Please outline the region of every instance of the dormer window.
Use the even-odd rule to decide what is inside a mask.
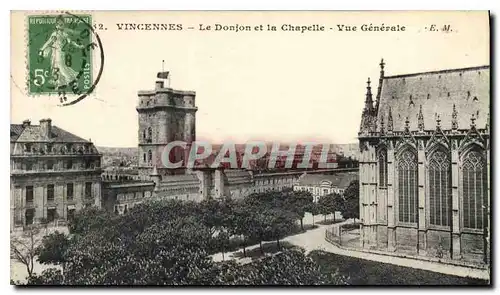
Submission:
[[[28,153],[32,152],[32,145],[30,143],[26,143],[24,146],[25,152],[30,152]]]

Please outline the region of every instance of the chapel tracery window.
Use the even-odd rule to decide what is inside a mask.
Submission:
[[[462,205],[463,215],[463,227],[471,229],[482,229],[484,225],[483,222],[485,198],[487,194],[486,191],[487,184],[486,165],[483,155],[479,151],[473,150],[468,153],[464,159],[462,168],[463,201]]]
[[[438,150],[431,155],[428,166],[429,186],[429,194],[430,224],[435,225],[446,226],[450,225],[451,194],[450,177],[450,159],[446,151]]]
[[[398,190],[399,212],[399,221],[407,223],[415,223],[417,214],[418,187],[417,160],[416,153],[409,149],[407,149],[399,155],[398,162]]]
[[[384,147],[379,151],[378,155],[378,159],[379,177],[379,186],[383,188],[387,187],[388,177],[387,170],[388,172],[387,157],[387,151]]]

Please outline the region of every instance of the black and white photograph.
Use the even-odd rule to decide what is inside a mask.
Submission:
[[[424,286],[492,286],[492,161],[491,150],[492,108],[490,62],[490,12],[484,11],[171,11],[14,10],[10,12],[10,205],[8,214],[10,221],[10,285],[21,286]]]

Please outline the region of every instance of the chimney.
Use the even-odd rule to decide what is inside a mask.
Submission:
[[[40,122],[40,127],[42,135],[43,136],[47,138],[50,138],[51,136],[51,119],[42,119],[38,122]]]
[[[155,90],[158,90],[163,88],[164,86],[164,81],[156,81],[155,86]]]
[[[22,127],[25,128],[26,126],[30,126],[31,122],[29,119],[27,119],[22,122]]]

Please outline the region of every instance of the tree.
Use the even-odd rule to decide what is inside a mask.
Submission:
[[[109,220],[113,217],[113,216],[103,209],[99,209],[95,207],[87,207],[89,208],[84,208],[76,213],[73,219],[69,223],[68,227],[70,233],[75,234],[82,233],[90,230],[94,228],[99,228]]]
[[[232,207],[232,211],[228,217],[228,234],[231,236],[235,235],[243,237],[243,255],[246,256],[246,243],[247,239],[250,235],[250,230],[248,226],[248,222],[250,219],[250,212],[246,210],[246,205],[243,200],[239,200],[234,203]]]
[[[41,232],[39,227],[35,225],[31,225],[24,231],[20,234],[11,235],[10,240],[10,249],[11,257],[13,258],[25,266],[28,274],[28,278],[31,278],[33,275],[34,264],[36,257],[38,248],[41,244],[42,239],[40,234]]]
[[[65,254],[67,249],[69,245],[69,240],[68,236],[63,233],[57,231],[55,232],[43,237],[41,241],[41,245],[38,246],[35,253],[37,256],[40,263],[50,264],[61,265],[65,262]]]
[[[34,274],[33,276],[29,277],[26,283],[28,285],[59,285],[63,284],[64,279],[61,271],[57,269],[53,268],[50,268],[45,270],[39,275]]]
[[[326,221],[326,216],[332,212],[333,210],[333,196],[332,194],[328,194],[319,198],[318,203],[319,210],[320,212],[324,217],[325,223]]]
[[[323,273],[318,264],[313,261],[310,257],[304,255],[304,250],[299,248],[291,248],[245,265],[239,265],[233,261],[219,264],[216,266],[218,275],[215,284],[234,285],[335,285],[344,283],[341,277],[337,274]]]
[[[206,209],[203,205],[186,202],[168,201],[155,201],[133,207],[128,214],[116,216],[106,219],[108,213],[97,210],[89,211],[79,216],[70,239],[58,232],[46,237],[39,249],[41,263],[54,263],[62,265],[64,271],[54,268],[48,269],[40,275],[31,274],[28,284],[97,285],[204,285],[237,284],[322,284],[327,282],[327,276],[323,274],[315,263],[298,250],[291,251],[285,250],[272,256],[243,265],[230,261],[214,262],[209,253],[214,249],[214,236],[211,229],[214,219],[198,213],[210,210],[216,204],[211,204]],[[271,203],[236,201],[232,205],[220,204],[223,212],[227,209],[232,213],[227,214],[227,223],[222,222],[222,230],[215,238],[228,234],[241,233],[247,238],[257,237],[261,240],[274,239],[279,244],[279,240],[290,232],[295,225],[296,217],[295,213],[277,204],[283,204],[283,197],[274,194]]]
[[[352,218],[354,219],[359,218],[359,181],[355,180],[350,183],[350,184],[344,193],[344,204],[342,214],[345,219]]]
[[[303,219],[308,208],[313,202],[313,198],[310,192],[306,191],[295,191],[289,190],[291,191],[283,191],[282,194],[286,197],[285,202],[287,208],[291,211],[297,215],[297,217],[300,221],[301,226],[301,230],[304,230],[303,223]]]
[[[313,219],[313,226],[314,224],[314,216],[320,214],[319,206],[318,203],[314,202],[313,202],[309,204],[306,209],[306,212],[308,212],[312,215]]]
[[[339,194],[335,193],[333,195],[332,205],[334,217],[334,222],[335,220],[335,212],[339,211],[342,212],[342,210],[345,204],[343,196]]]

